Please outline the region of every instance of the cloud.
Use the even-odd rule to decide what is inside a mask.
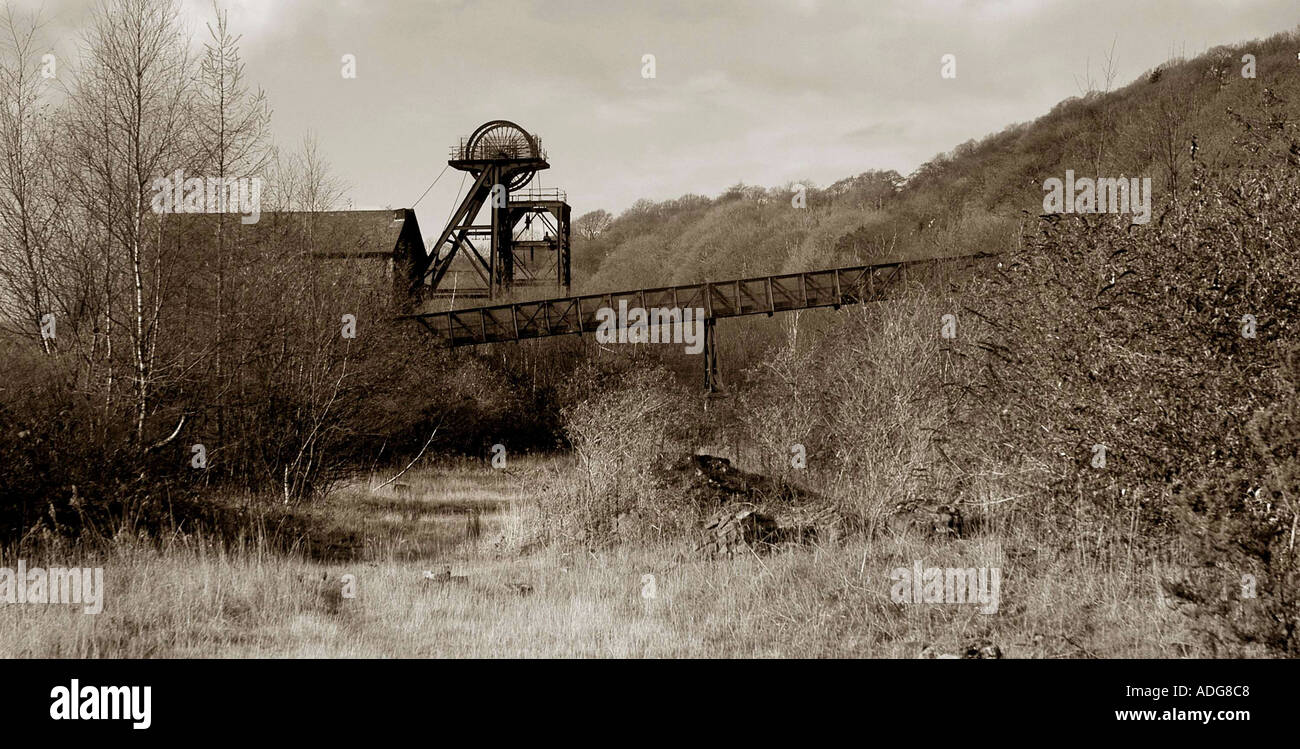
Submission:
[[[1191,55],[1219,43],[1263,36],[1295,27],[1294,0],[1263,0],[1224,11],[1217,0],[1136,4],[1128,0],[967,0],[874,0],[865,3],[818,0],[665,0],[649,3],[614,0],[493,0],[220,0],[241,43],[249,80],[267,89],[277,142],[291,146],[308,128],[316,132],[325,153],[361,208],[411,204],[445,166],[447,147],[487,119],[513,119],[543,137],[553,162],[542,183],[566,188],[575,211],[622,210],[638,198],[666,199],[690,192],[715,194],[734,182],[778,184],[807,177],[822,185],[875,167],[906,171],[957,144],[1035,117],[1078,90],[1075,82],[1090,67],[1094,78],[1112,41],[1117,45],[1117,85],[1125,84],[1179,50]],[[60,44],[81,27],[92,4],[86,0],[43,0]],[[455,198],[460,176],[450,172],[419,206],[426,233],[436,231]],[[208,0],[181,0],[199,45],[211,12]],[[940,79],[940,57],[957,55],[958,78]],[[356,80],[340,77],[340,56],[357,55]],[[642,55],[656,55],[657,78],[641,78]]]

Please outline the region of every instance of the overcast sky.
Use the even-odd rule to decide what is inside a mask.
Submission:
[[[276,142],[290,147],[310,128],[358,208],[408,207],[446,165],[448,147],[485,120],[511,119],[541,136],[553,165],[540,184],[566,189],[576,216],[599,207],[618,213],[640,197],[662,200],[690,192],[713,196],[738,181],[769,186],[808,178],[820,186],[874,167],[907,173],[940,151],[1042,114],[1061,99],[1078,94],[1090,62],[1094,80],[1113,41],[1120,86],[1175,54],[1196,55],[1210,47],[1272,35],[1300,24],[1300,0],[969,0],[668,0],[635,3],[618,0],[220,0],[241,40],[248,73],[270,96]],[[62,59],[72,59],[91,0],[19,0],[20,7],[43,7],[52,46]],[[416,209],[425,235],[438,232],[451,209],[462,174],[450,169]],[[205,36],[212,0],[182,0],[197,46]],[[941,56],[957,57],[957,78],[940,78]],[[341,77],[343,54],[357,56],[357,78]],[[656,78],[641,77],[644,54],[656,55]]]

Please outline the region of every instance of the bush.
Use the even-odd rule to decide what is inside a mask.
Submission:
[[[566,432],[573,448],[583,482],[574,495],[547,508],[551,523],[567,535],[607,533],[620,514],[626,513],[654,523],[674,524],[673,511],[656,492],[656,477],[669,464],[690,450],[694,404],[675,387],[673,375],[662,367],[642,368],[632,362],[615,386],[607,386],[562,411]],[[593,376],[590,369],[579,378]]]

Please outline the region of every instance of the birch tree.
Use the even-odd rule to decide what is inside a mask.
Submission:
[[[133,434],[142,455],[146,450],[146,430],[158,366],[158,348],[168,269],[162,248],[149,234],[159,226],[151,210],[154,180],[195,164],[185,153],[192,132],[189,117],[192,87],[192,63],[179,21],[175,0],[103,0],[91,19],[82,64],[71,96],[85,189],[102,191],[101,198],[90,203],[106,234],[106,289],[115,294],[113,266],[117,255],[124,259],[129,310],[125,327],[131,346]],[[122,324],[110,303],[108,311],[110,329]]]

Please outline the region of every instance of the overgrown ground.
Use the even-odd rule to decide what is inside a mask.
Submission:
[[[520,542],[537,512],[537,487],[577,480],[577,469],[568,458],[517,459],[503,472],[479,463],[446,464],[405,475],[409,492],[367,488],[383,479],[359,480],[310,512],[317,537],[334,539],[285,553],[253,541],[230,550],[192,536],[158,546],[121,536],[99,553],[26,560],[27,564],[103,566],[107,590],[103,613],[87,616],[74,606],[0,605],[0,657],[917,657],[927,644],[942,652],[957,652],[972,641],[991,640],[1009,658],[1198,656],[1181,614],[1163,603],[1156,584],[1162,570],[1151,560],[1124,553],[1061,555],[1015,531],[1013,502],[1000,504],[988,523],[965,539],[943,541],[899,531],[868,532],[831,547],[810,547],[716,562],[678,556],[690,542],[653,546],[558,543],[536,549]],[[969,605],[892,603],[888,571],[920,559],[926,566],[1002,568],[1001,602],[997,613],[985,615]],[[468,539],[467,509],[481,509],[482,531],[477,540]],[[447,563],[462,581],[430,580]],[[343,597],[343,575],[356,577],[356,598]],[[654,574],[655,597],[644,597],[646,574]],[[6,553],[0,566],[14,566],[17,557]]]

